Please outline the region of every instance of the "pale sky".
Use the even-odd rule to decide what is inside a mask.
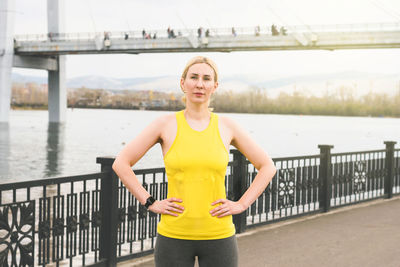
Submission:
[[[207,28],[253,27],[257,25],[268,28],[273,23],[280,25],[310,25],[366,23],[400,23],[400,1],[396,0],[276,0],[268,1],[254,0],[238,1],[218,0],[186,1],[170,0],[166,1],[156,0],[65,0],[66,32],[92,32],[136,30],[166,30],[168,26],[175,29],[196,28],[200,26]],[[301,51],[273,51],[218,53],[200,53],[214,59],[219,67],[221,76],[242,73],[250,73],[281,76],[302,75],[345,71],[349,70],[376,73],[400,73],[400,49],[371,49],[373,50]],[[100,75],[114,78],[173,75],[179,75],[188,59],[199,54],[189,53],[170,53],[172,54],[105,55],[67,56],[67,78],[86,75]],[[47,33],[47,14],[46,8],[47,0],[16,0],[15,34]],[[46,71],[27,70],[14,68],[14,72],[46,76]]]

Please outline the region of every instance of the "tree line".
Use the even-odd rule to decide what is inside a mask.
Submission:
[[[328,93],[322,96],[308,96],[299,92],[295,92],[291,94],[285,93],[280,93],[278,97],[274,98],[268,97],[267,93],[263,90],[258,88],[248,91],[240,93],[226,92],[214,94],[210,104],[216,112],[254,113],[283,114],[321,115],[348,116],[371,116],[378,117],[383,116],[396,117],[400,117],[400,92],[393,96],[371,92],[359,97],[355,97],[353,90],[343,90],[347,88],[343,87],[333,93]]]
[[[322,96],[309,96],[300,92],[288,93],[280,93],[278,97],[270,98],[265,90],[258,88],[252,88],[248,91],[237,93],[230,91],[217,92],[212,96],[210,105],[217,112],[254,113],[285,114],[322,115],[353,116],[381,116],[400,117],[400,92],[393,96],[371,92],[357,98],[351,88],[341,87],[333,93],[327,93]],[[68,108],[103,108],[126,109],[171,110],[179,110],[185,108],[181,98],[182,94],[165,93],[154,91],[116,91],[100,89],[89,89],[84,87],[77,89],[68,89]],[[12,90],[11,107],[16,108],[47,108],[47,85],[38,85],[33,83],[14,84]]]
[[[160,92],[151,90],[145,91],[114,90],[96,89],[90,89],[84,87],[76,89],[67,89],[67,106],[70,108],[96,108],[119,109],[140,109],[163,110],[177,110],[183,108],[183,104],[180,100],[178,94]],[[25,84],[14,84],[12,88],[11,103],[11,108],[28,108],[47,109],[48,105],[48,94],[47,85],[40,85],[33,83]]]

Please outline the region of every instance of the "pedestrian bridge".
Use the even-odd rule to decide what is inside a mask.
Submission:
[[[178,33],[173,37],[167,35],[167,30],[152,30],[145,34],[141,31],[94,33],[66,33],[34,35],[16,35],[14,41],[15,55],[21,55],[50,56],[72,54],[94,54],[127,53],[137,54],[142,53],[200,52],[222,52],[245,51],[274,50],[306,50],[315,49],[319,50],[352,49],[387,48],[400,48],[400,23],[381,23],[379,24],[356,24],[313,26],[286,26],[286,34],[272,33],[270,27],[224,28],[208,29],[208,34],[203,33],[199,36],[198,29],[187,29],[174,31]],[[18,66],[18,59],[14,66]]]
[[[61,122],[66,120],[66,97],[65,74],[66,68],[65,55],[92,54],[111,54],[124,53],[128,54],[151,53],[196,52],[219,52],[285,50],[325,50],[348,49],[400,48],[400,23],[349,24],[339,25],[307,26],[309,25],[293,26],[288,25],[279,31],[271,26],[263,26],[236,28],[185,29],[175,29],[173,34],[166,29],[158,30],[129,31],[119,32],[63,33],[63,29],[57,26],[61,18],[53,12],[49,12],[50,20],[48,21],[49,33],[45,34],[13,35],[9,33],[5,35],[9,45],[4,49],[0,51],[0,76],[4,74],[4,78],[0,85],[0,121],[8,121],[8,115],[10,106],[11,82],[11,67],[43,69],[48,71],[49,98],[49,122]],[[62,9],[56,5],[57,1],[51,2],[54,6],[50,9],[55,9],[62,13]]]

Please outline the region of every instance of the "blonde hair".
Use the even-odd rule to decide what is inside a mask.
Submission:
[[[215,62],[210,59],[206,57],[200,56],[196,56],[189,60],[185,67],[183,72],[181,76],[182,79],[186,79],[187,74],[190,67],[196,64],[199,64],[204,63],[208,65],[213,69],[214,75],[214,82],[217,82],[218,80],[218,70],[216,65]],[[182,100],[186,105],[186,99],[185,94],[182,98]],[[209,108],[210,111],[214,110],[212,109],[214,108]],[[210,104],[210,100],[209,98],[208,105]]]
[[[207,64],[213,69],[214,73],[214,81],[217,82],[218,80],[218,70],[216,64],[210,59],[206,57],[200,56],[196,56],[189,60],[187,64],[184,69],[183,74],[182,72],[181,78],[185,79],[187,75],[187,73],[189,69],[192,65],[203,63]]]

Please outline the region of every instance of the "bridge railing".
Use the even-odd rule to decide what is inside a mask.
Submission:
[[[118,262],[152,253],[154,249],[157,227],[160,215],[147,211],[123,185],[111,168],[115,158],[97,158],[97,163],[101,164],[101,172],[91,174],[13,183],[0,184],[0,266],[57,266],[67,264],[71,266],[114,266]],[[305,215],[328,211],[334,208],[379,198],[390,198],[394,195],[400,195],[400,149],[395,149],[395,142],[385,142],[386,148],[382,150],[340,153],[331,154],[332,145],[319,145],[320,153],[316,155],[277,158],[272,158],[278,171],[268,186],[255,202],[245,212],[233,216],[237,234],[243,232],[248,228]],[[242,196],[256,176],[258,170],[237,150],[231,150],[232,160],[228,164],[225,178],[226,194],[228,199],[236,201]],[[164,168],[133,170],[146,190],[158,199],[166,199],[168,182]]]
[[[21,42],[30,41],[34,42],[39,41],[83,41],[94,40],[97,38],[103,39],[107,33],[110,39],[142,39],[146,37],[143,34],[142,30],[129,30],[125,31],[86,32],[70,33],[53,33],[31,34],[22,34],[13,36],[15,40]],[[400,23],[396,23],[370,23],[348,24],[327,25],[277,25],[278,32],[281,26],[282,26],[286,29],[287,34],[298,33],[338,32],[361,32],[384,31],[400,31]],[[237,36],[244,35],[255,35],[257,31],[259,35],[272,35],[271,30],[271,25],[259,25],[259,29],[257,25],[253,27],[233,27]],[[209,28],[209,37],[226,36],[233,36],[232,26],[227,28]],[[173,29],[176,37],[198,36],[198,29]],[[148,33],[150,38],[154,38],[154,34],[156,34],[156,38],[168,38],[167,29],[145,29],[146,35]],[[204,36],[208,28],[202,28],[202,35]]]
[[[3,184],[0,184],[0,266],[43,266],[65,262],[70,262],[70,266],[85,265],[94,262],[102,263],[101,258],[107,258],[107,252],[103,246],[105,237],[104,232],[105,219],[104,215],[105,201],[104,186],[110,179],[110,172],[100,172],[91,174]]]

